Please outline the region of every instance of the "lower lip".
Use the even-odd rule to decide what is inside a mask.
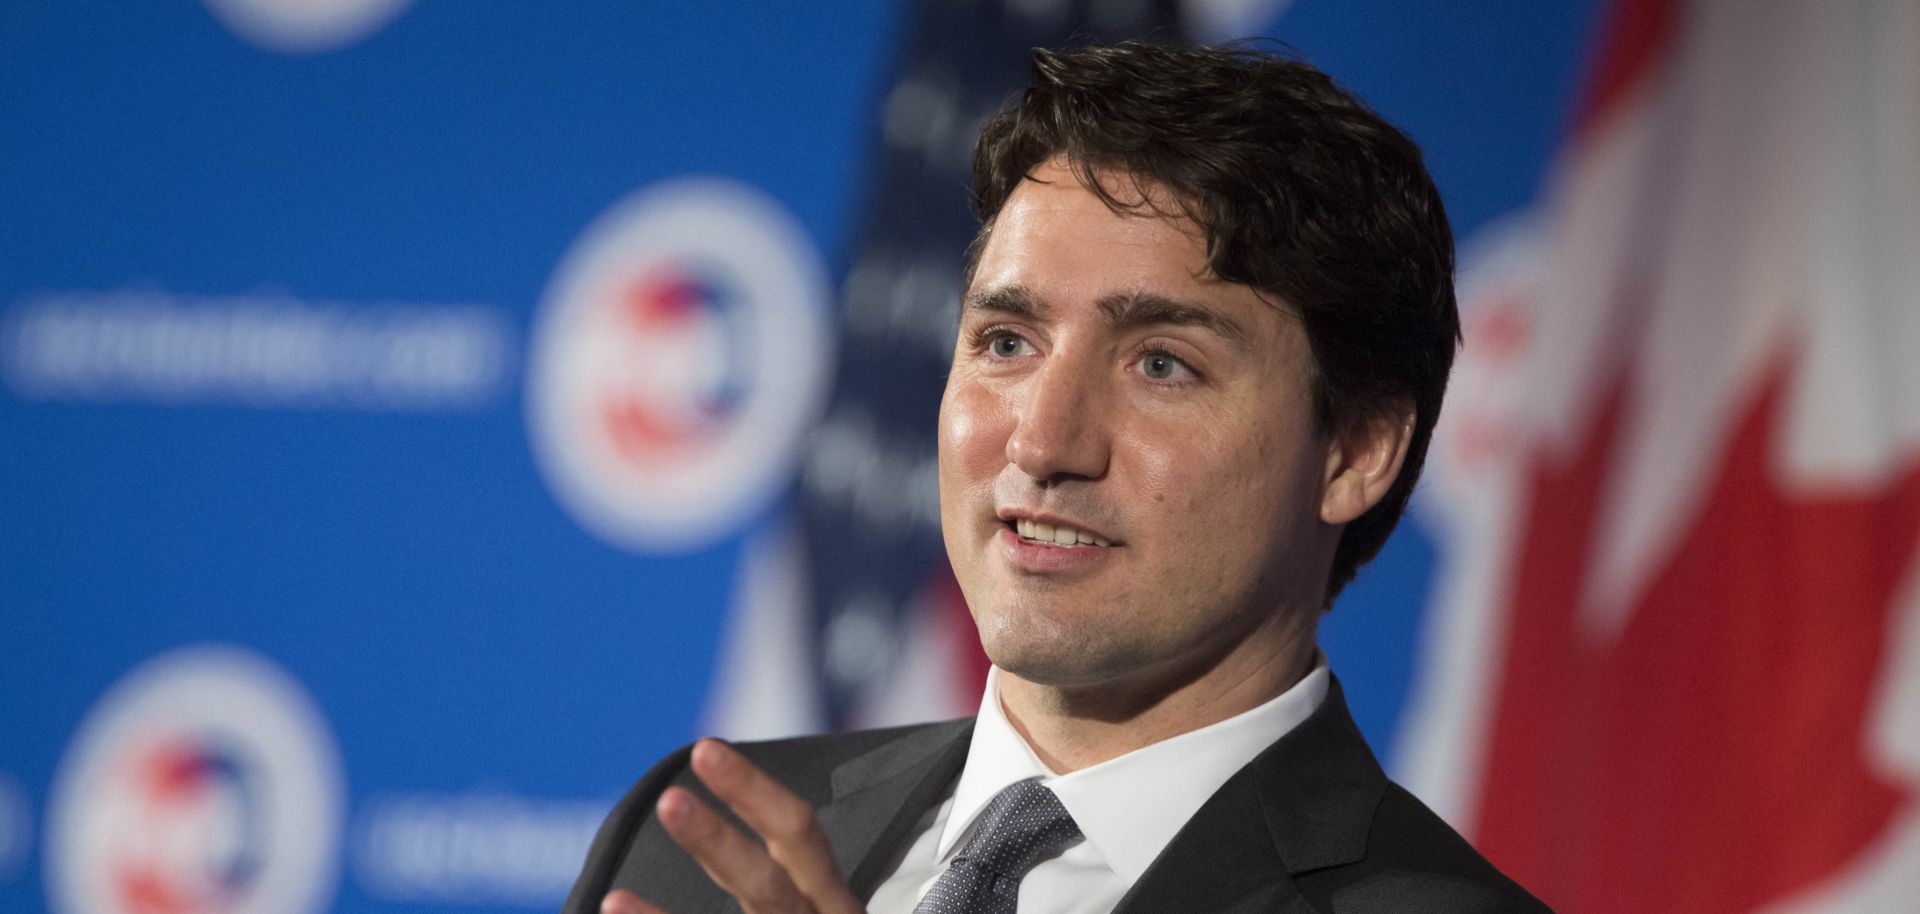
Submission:
[[[1082,570],[1107,559],[1117,547],[1079,546],[1067,547],[1025,539],[1009,528],[1003,528],[997,535],[999,546],[1010,565],[1019,570],[1033,573],[1054,574]]]

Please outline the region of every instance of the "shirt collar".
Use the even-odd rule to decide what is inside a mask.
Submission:
[[[1006,718],[998,698],[998,668],[990,668],[967,759],[955,789],[953,804],[936,847],[936,859],[949,859],[994,795],[1017,781],[1036,779],[1054,791],[1080,828],[1087,841],[1115,873],[1131,886],[1206,800],[1261,751],[1313,714],[1328,692],[1329,674],[1324,655],[1317,655],[1313,669],[1294,686],[1265,703],[1226,720],[1146,746],[1106,762],[1062,776],[1048,770]]]

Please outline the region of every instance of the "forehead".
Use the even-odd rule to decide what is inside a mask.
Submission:
[[[1178,202],[1162,187],[1114,171],[1097,174],[1103,188],[1123,203],[1140,205],[1120,212],[1086,186],[1062,158],[1041,164],[1015,187],[996,217],[982,249],[972,285],[978,289],[1010,284],[1017,272],[1019,283],[1031,286],[1034,279],[1056,276],[1062,279],[1091,270],[1114,276],[1166,282],[1184,279],[1196,284],[1211,274],[1207,267],[1205,234],[1197,223],[1179,214]]]
[[[983,245],[968,293],[969,303],[991,299],[1010,289],[1059,309],[1072,308],[1082,312],[1111,310],[1114,300],[1146,296],[1198,304],[1257,332],[1288,321],[1274,298],[1214,275],[1208,264],[1204,229],[1181,213],[1179,203],[1165,188],[1116,171],[1097,174],[1102,186],[1123,204],[1140,204],[1118,210],[1084,184],[1065,161],[1057,158],[1037,168],[1009,195]]]

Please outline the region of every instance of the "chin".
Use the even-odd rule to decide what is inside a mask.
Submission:
[[[1109,620],[1075,620],[1084,624],[1061,624],[1061,620],[1025,613],[1014,616],[1000,615],[989,618],[977,616],[983,649],[995,666],[1026,681],[1051,686],[1089,685],[1112,680],[1117,672],[1138,668],[1142,652],[1113,641],[1114,628]]]

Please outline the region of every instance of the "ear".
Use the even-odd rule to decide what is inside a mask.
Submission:
[[[1335,435],[1329,447],[1323,484],[1320,517],[1323,522],[1332,525],[1343,525],[1359,518],[1383,499],[1398,477],[1406,455],[1414,425],[1414,410],[1410,402],[1365,419],[1351,423]]]

